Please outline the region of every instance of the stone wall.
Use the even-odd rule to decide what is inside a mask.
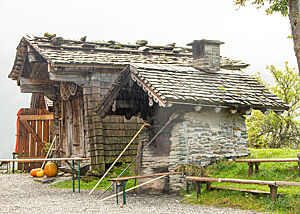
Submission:
[[[157,172],[159,168],[163,168],[167,165],[169,171],[173,171],[176,166],[188,163],[197,163],[203,166],[206,166],[217,159],[244,156],[249,154],[246,143],[247,143],[247,136],[245,124],[245,117],[240,113],[231,114],[226,108],[217,113],[215,112],[214,108],[205,108],[198,112],[194,111],[187,111],[181,114],[181,120],[172,124],[170,142],[171,140],[170,151],[170,155],[167,157],[158,157],[155,153],[155,144],[151,147],[143,154],[142,163],[142,171],[148,173]],[[172,191],[176,191],[184,188],[184,182],[182,176],[178,175],[179,176],[170,176],[168,188]],[[161,111],[161,116],[163,119],[163,111]]]

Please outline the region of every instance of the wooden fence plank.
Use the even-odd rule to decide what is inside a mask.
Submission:
[[[52,120],[54,119],[54,115],[52,114],[46,114],[44,115],[20,115],[20,120]]]

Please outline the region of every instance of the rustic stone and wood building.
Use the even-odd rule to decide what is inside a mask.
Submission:
[[[197,40],[191,43],[194,61],[191,65],[177,65],[132,63],[122,71],[110,90],[101,101],[97,112],[102,118],[107,115],[122,114],[133,111],[142,116],[153,126],[143,133],[144,146],[168,120],[173,113],[179,113],[180,117],[170,125],[142,155],[141,168],[142,174],[172,171],[178,166],[189,163],[196,163],[206,166],[219,158],[234,158],[248,155],[245,116],[250,113],[252,109],[258,109],[264,112],[272,110],[279,113],[288,108],[285,103],[269,91],[255,79],[238,69],[222,69],[220,62],[220,48],[221,42],[212,40]],[[147,186],[153,190],[179,190],[183,188],[183,179],[179,176],[174,176]]]
[[[241,71],[249,65],[220,56],[220,41],[202,40],[191,43],[192,47],[177,47],[174,43],[164,46],[148,45],[146,40],[138,40],[136,44],[122,44],[114,41],[102,42],[93,42],[70,40],[59,37],[51,38],[47,37],[25,36],[21,40],[17,48],[16,59],[9,78],[15,80],[23,93],[42,93],[53,102],[54,122],[53,134],[58,137],[56,157],[90,157],[90,163],[91,169],[101,172],[112,162],[139,128],[143,122],[147,121],[152,125],[140,138],[145,142],[149,140],[173,112],[180,112],[181,116],[158,137],[153,145],[142,156],[142,172],[146,173],[171,170],[177,165],[189,162],[194,162],[206,165],[216,158],[225,157],[234,157],[248,154],[246,146],[246,130],[243,115],[253,109],[282,111],[287,108],[282,101],[268,91],[254,79]],[[137,142],[124,154],[120,161],[127,162],[132,160],[136,156]]]

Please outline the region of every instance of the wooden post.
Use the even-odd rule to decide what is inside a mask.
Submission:
[[[300,176],[300,161],[298,162],[299,170],[299,178]]]
[[[278,186],[276,185],[269,185],[270,189],[270,194],[271,196],[273,201],[275,201],[277,197],[277,190]]]
[[[258,173],[259,172],[259,168],[260,162],[256,162],[254,163],[255,167],[255,173]]]
[[[195,184],[196,192],[196,196],[198,200],[198,195],[201,195],[201,183],[198,181],[196,181]]]
[[[211,182],[207,181],[209,182],[206,182],[206,189],[207,191],[211,191]]]
[[[254,163],[250,162],[248,164],[249,168],[248,166],[248,177],[251,177],[253,173],[253,164]]]

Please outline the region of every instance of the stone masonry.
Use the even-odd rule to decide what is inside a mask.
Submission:
[[[146,174],[158,172],[174,171],[175,167],[183,164],[192,163],[197,163],[204,167],[217,160],[223,158],[232,158],[249,155],[247,147],[247,136],[245,122],[245,117],[239,111],[233,115],[228,109],[222,109],[220,112],[216,113],[214,108],[203,108],[200,112],[191,111],[191,108],[185,111],[180,107],[183,112],[181,115],[181,120],[171,125],[170,136],[170,153],[168,156],[160,157],[156,154],[155,148],[157,147],[155,144],[146,149],[142,157],[142,174]],[[151,192],[174,191],[176,191],[184,189],[184,181],[182,175],[173,175],[159,183],[148,185],[146,189]],[[163,118],[163,111],[158,111],[159,117]],[[142,137],[146,140],[146,134]]]
[[[247,147],[247,136],[244,116],[238,112],[235,114],[231,114],[227,109],[222,109],[221,112],[217,113],[212,108],[198,112],[193,112],[185,113],[183,117],[185,120],[174,125],[171,134],[171,150],[169,158],[169,170],[173,171],[176,166],[188,163],[197,163],[204,167],[216,160],[223,158],[232,158],[249,155]],[[182,179],[178,176],[171,176],[169,185],[171,190],[179,190],[183,188],[184,184]]]

